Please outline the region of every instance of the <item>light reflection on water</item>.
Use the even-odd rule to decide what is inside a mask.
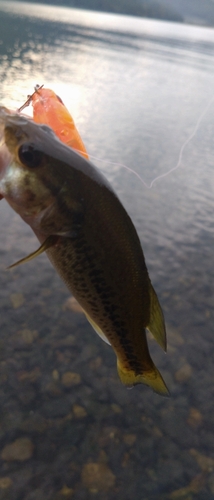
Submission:
[[[148,190],[132,175],[118,165],[96,162],[113,184],[134,221],[141,238],[152,280],[162,303],[168,325],[169,351],[167,357],[151,342],[151,351],[172,392],[172,399],[167,402],[140,386],[128,393],[117,380],[114,355],[93,333],[83,317],[65,308],[68,292],[44,257],[8,273],[4,268],[35,248],[37,244],[30,230],[2,200],[1,205],[1,241],[0,245],[2,286],[0,291],[2,368],[1,391],[0,396],[5,413],[2,417],[1,447],[23,435],[30,437],[35,447],[35,455],[23,465],[2,462],[2,476],[8,474],[14,486],[8,493],[11,499],[31,500],[30,493],[53,500],[65,483],[75,499],[88,498],[88,492],[81,473],[88,462],[106,463],[117,479],[107,493],[101,488],[99,498],[169,499],[174,490],[186,486],[186,500],[213,499],[213,474],[204,457],[213,458],[213,283],[214,279],[213,244],[214,183],[213,172],[213,102],[184,151],[180,168]],[[212,98],[214,78],[213,61],[214,30],[180,25],[42,6],[1,2],[0,35],[2,41],[0,48],[0,103],[16,109],[24,102],[36,83],[44,84],[57,92],[71,111],[90,154],[103,160],[126,164],[138,172],[147,183],[176,165],[182,145],[192,133],[200,116]],[[78,372],[83,383],[69,390],[62,383],[64,371]],[[82,420],[75,417],[75,404],[84,407],[87,415]],[[14,297],[19,292],[24,298],[24,305],[14,308]],[[36,494],[33,470],[41,470]],[[17,485],[17,476],[29,478],[25,484]],[[191,482],[199,473],[198,486],[191,489]]]

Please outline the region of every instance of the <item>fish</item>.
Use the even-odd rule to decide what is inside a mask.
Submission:
[[[59,140],[50,127],[38,124],[28,117],[0,107],[0,194],[32,229],[40,242],[39,248],[10,267],[23,263],[45,252],[58,273],[82,308],[88,320],[100,337],[112,347],[117,359],[117,368],[120,380],[125,386],[130,387],[143,383],[161,395],[168,396],[169,392],[161,375],[151,358],[147,342],[146,329],[150,331],[162,348],[166,351],[166,334],[163,314],[156,294],[149,277],[141,244],[136,230],[132,221],[111,185],[103,175],[92,163]]]
[[[58,138],[68,146],[76,150],[87,159],[89,157],[84,144],[76,127],[73,119],[67,108],[65,106],[62,100],[54,91],[43,86],[36,85],[33,94],[29,95],[25,103],[19,108],[19,112],[20,112],[32,103],[33,111],[33,119],[36,123],[49,125],[53,129]]]

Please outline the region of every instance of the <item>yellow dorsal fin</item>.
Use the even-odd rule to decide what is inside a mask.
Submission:
[[[160,346],[166,351],[166,335],[165,324],[163,314],[156,294],[151,284],[150,287],[150,316],[149,323],[146,327],[152,334]]]
[[[23,263],[25,263],[33,259],[38,256],[45,251],[51,247],[55,245],[59,238],[60,237],[55,235],[51,235],[47,237],[47,238],[43,243],[38,249],[27,256],[21,259],[15,263],[6,268],[9,269],[10,269],[15,267]]]
[[[84,310],[84,313],[87,319],[93,328],[103,341],[110,345],[111,345],[109,341],[103,332],[100,328],[91,318]]]

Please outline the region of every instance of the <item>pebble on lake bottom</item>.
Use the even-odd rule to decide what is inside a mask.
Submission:
[[[28,438],[22,437],[24,438],[19,438],[4,447],[1,453],[1,456],[2,460],[7,461],[24,461],[29,459],[33,456],[34,446],[31,440]]]
[[[85,411],[84,407],[80,406],[81,405],[74,404],[72,408],[73,413],[75,417],[79,419],[79,418],[83,418],[87,416],[86,409]]]
[[[176,371],[175,376],[176,381],[180,383],[183,383],[188,381],[192,375],[192,370],[191,366],[187,363],[185,363],[180,369]]]
[[[188,417],[187,422],[191,427],[196,428],[200,426],[202,424],[203,418],[202,414],[197,409],[192,407],[193,408],[190,408]]]
[[[124,443],[128,445],[128,446],[132,446],[135,442],[137,437],[135,434],[128,434],[124,435],[123,439]]]
[[[95,493],[102,491],[107,491],[115,485],[115,480],[116,480],[115,476],[107,465],[103,463],[89,463],[84,465],[81,476],[82,477],[82,481],[84,485],[90,492]]]
[[[214,458],[208,457],[207,456],[202,454],[195,449],[193,447],[190,451],[191,456],[193,456],[201,469],[203,471],[207,473],[212,472],[214,471]]]
[[[26,328],[22,330],[18,332],[18,333],[23,341],[24,342],[27,344],[32,344],[34,340],[38,337],[38,332],[35,330],[31,330]]]
[[[169,346],[178,347],[179,347],[184,344],[184,340],[182,336],[181,336],[179,332],[170,326],[166,325],[166,326],[168,341]]]
[[[61,489],[59,493],[62,498],[69,499],[73,496],[74,491],[73,489],[68,487],[65,484],[62,489]]]
[[[214,474],[211,474],[208,481],[209,487],[210,490],[213,495],[214,495]]]
[[[11,487],[12,486],[12,482],[11,478],[7,477],[4,477],[0,478],[0,488],[1,490],[5,490]]]
[[[122,411],[121,407],[118,405],[114,403],[112,403],[111,406],[112,411],[117,414],[121,413]]]
[[[37,367],[30,371],[21,370],[21,371],[17,373],[17,378],[20,382],[24,382],[27,381],[33,383],[37,381],[41,376],[41,371],[39,367]]]
[[[98,356],[90,362],[89,365],[90,370],[94,371],[95,369],[95,371],[101,367],[103,362],[102,358],[99,356]]]
[[[52,377],[55,382],[59,381],[60,377],[58,370],[54,369],[52,372]]]
[[[16,309],[20,307],[24,304],[24,297],[22,293],[15,293],[10,295],[10,299],[12,303],[13,308]]]
[[[81,378],[79,374],[74,372],[66,372],[62,375],[62,379],[61,381],[63,386],[68,388],[73,386],[78,385],[81,383]]]
[[[193,500],[193,496],[191,495],[199,493],[203,488],[205,484],[206,478],[204,474],[202,473],[203,474],[199,474],[192,479],[188,486],[181,488],[178,489],[174,491],[169,495],[169,499],[172,500]]]

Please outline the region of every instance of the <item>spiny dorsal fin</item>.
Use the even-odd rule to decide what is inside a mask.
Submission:
[[[156,294],[151,284],[150,286],[150,317],[149,324],[145,327],[151,332],[155,339],[162,348],[166,351],[166,335],[165,324],[163,314]]]
[[[43,243],[38,249],[27,256],[21,259],[15,263],[6,268],[9,269],[11,269],[19,265],[27,262],[33,259],[38,256],[45,251],[51,247],[55,245],[59,238],[60,237],[55,235],[51,235],[47,237],[47,238]]]

